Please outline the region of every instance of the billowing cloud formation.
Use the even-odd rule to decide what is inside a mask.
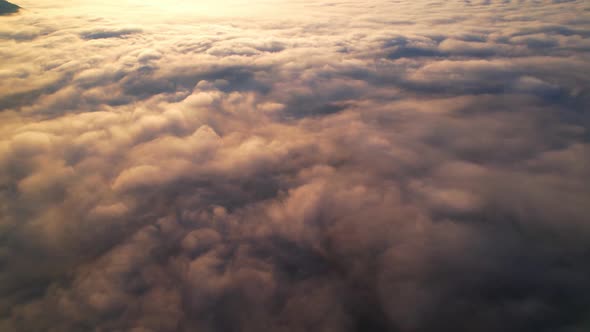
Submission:
[[[85,1],[74,4],[58,1],[21,3],[28,10],[0,21],[0,331],[481,331],[587,331],[590,327],[590,193],[589,94],[590,8],[585,1],[380,1],[328,3],[224,3],[208,10],[198,2]]]

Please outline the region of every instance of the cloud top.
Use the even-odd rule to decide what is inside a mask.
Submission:
[[[28,11],[0,20],[0,331],[131,331],[135,332],[232,331],[389,331],[394,332],[469,331],[580,332],[589,329],[590,300],[589,281],[590,193],[589,78],[590,22],[579,15],[590,10],[586,1],[465,1],[261,2],[223,1],[208,8],[204,2],[174,0],[164,5],[154,1],[45,1],[21,1]]]

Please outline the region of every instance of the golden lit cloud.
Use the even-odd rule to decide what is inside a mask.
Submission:
[[[166,1],[22,0],[20,13],[0,17],[0,331],[121,331],[144,332],[235,331],[458,331],[586,332],[590,300],[588,267],[590,147],[588,132],[590,22],[582,16],[590,10],[586,1],[265,1]]]

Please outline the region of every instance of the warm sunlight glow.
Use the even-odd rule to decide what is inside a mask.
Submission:
[[[215,1],[197,0],[170,0],[166,1],[150,0],[106,0],[102,1],[92,0],[73,0],[57,2],[43,2],[24,0],[18,3],[23,7],[34,11],[40,8],[50,9],[63,14],[72,13],[102,15],[112,18],[116,17],[137,20],[156,21],[160,20],[164,21],[189,17],[265,17],[290,14],[295,15],[304,6],[298,5],[297,1],[269,0],[248,1],[244,0],[219,0]]]

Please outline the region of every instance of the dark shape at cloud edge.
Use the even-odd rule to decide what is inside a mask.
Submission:
[[[17,5],[16,5],[4,0],[0,0],[0,15],[5,15],[14,14],[18,12],[22,8]]]

